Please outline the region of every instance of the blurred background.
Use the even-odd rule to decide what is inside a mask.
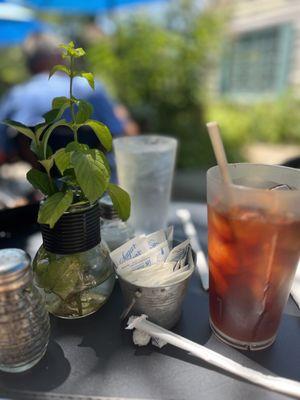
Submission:
[[[300,1],[282,0],[106,0],[1,0],[0,5],[0,118],[13,118],[30,125],[38,123],[42,114],[49,109],[52,97],[65,94],[65,83],[58,80],[48,81],[45,74],[58,61],[55,47],[59,41],[67,42],[73,40],[87,51],[87,69],[94,73],[98,81],[96,93],[88,93],[79,83],[77,91],[93,103],[97,118],[109,126],[114,136],[145,134],[151,132],[175,136],[180,143],[173,195],[174,200],[205,201],[205,175],[207,168],[215,164],[205,125],[207,120],[217,120],[221,126],[229,160],[281,164],[299,167],[300,139]],[[24,175],[32,162],[24,141],[16,132],[1,125],[0,132],[0,208],[14,207],[36,199]]]

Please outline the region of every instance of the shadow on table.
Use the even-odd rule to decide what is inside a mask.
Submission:
[[[208,335],[209,339],[205,346],[243,365],[265,373],[299,381],[300,379],[300,345],[299,332],[300,318],[284,314],[281,326],[279,330],[277,339],[272,346],[264,350],[254,352],[237,350],[218,341],[210,331]],[[169,357],[175,358],[192,364],[200,367],[219,372],[228,377],[233,377],[233,375],[210,365],[203,361],[198,359],[178,348],[169,345],[160,349],[153,347],[137,349],[135,355],[149,354],[156,352],[162,353]],[[198,343],[203,344],[204,335],[200,340],[193,340]],[[235,377],[235,378],[243,382],[243,379]]]
[[[97,368],[99,363],[99,370],[105,369],[109,361],[123,344],[123,339],[121,332],[123,328],[121,325],[120,316],[123,310],[122,298],[117,281],[114,290],[109,300],[99,311],[92,315],[82,319],[72,320],[67,320],[52,318],[51,322],[52,328],[52,337],[59,341],[63,340],[67,342],[69,337],[80,337],[80,343],[76,346],[86,348],[91,348],[98,359]],[[83,367],[85,362],[89,362],[92,357],[89,359],[82,359]]]
[[[0,373],[0,394],[2,389],[10,390],[43,391],[49,391],[61,385],[69,376],[71,369],[70,363],[65,357],[63,350],[55,341],[51,340],[46,353],[42,360],[34,367],[31,370],[18,374]]]
[[[183,317],[173,331],[197,343],[204,345],[209,348],[244,365],[268,374],[281,376],[289,379],[300,380],[300,342],[299,333],[300,317],[284,313],[276,341],[270,348],[258,352],[240,351],[224,344],[218,341],[211,332],[208,322],[208,298],[207,294],[200,290],[199,292],[197,280],[194,278],[191,283],[190,294],[185,302]],[[182,350],[169,345],[160,349],[150,346],[135,349],[135,356],[141,356],[150,355],[153,353],[160,353],[172,358],[210,370],[216,371],[228,377],[233,377],[233,375],[210,365],[203,361],[194,357]],[[234,377],[240,381],[244,379]]]
[[[300,317],[284,314],[281,323],[276,341],[272,346],[264,350],[256,352],[240,352],[271,372],[275,374],[289,379],[300,380],[300,339],[299,335],[300,323]]]

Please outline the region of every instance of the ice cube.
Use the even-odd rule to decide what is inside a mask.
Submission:
[[[268,189],[271,190],[279,190],[283,191],[290,190],[295,190],[295,188],[293,188],[286,184],[278,184],[274,186]]]
[[[283,183],[279,183],[274,181],[269,181],[263,180],[259,177],[253,177],[243,177],[236,179],[233,180],[234,184],[242,186],[244,186],[256,189],[281,190],[296,190],[296,188]]]
[[[254,176],[252,177],[243,177],[235,179],[234,179],[233,183],[237,185],[244,186],[256,189],[268,189],[278,185],[276,182],[263,180],[259,177]]]

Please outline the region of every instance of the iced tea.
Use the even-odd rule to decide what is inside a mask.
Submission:
[[[260,349],[268,346],[274,341],[283,309],[287,301],[300,255],[300,216],[292,212],[280,213],[270,204],[268,208],[264,203],[261,208],[258,203],[251,205],[247,205],[247,200],[243,201],[239,205],[225,208],[223,200],[212,201],[212,197],[209,202],[208,213],[208,245],[210,278],[210,323],[216,335],[224,341],[239,348]]]

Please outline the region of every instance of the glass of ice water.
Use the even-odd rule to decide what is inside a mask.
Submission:
[[[144,135],[146,136],[126,137],[114,139],[113,144],[116,158],[117,172],[120,186],[124,188],[130,195],[132,204],[131,210],[131,214],[129,222],[137,234],[146,233],[151,233],[157,230],[165,228],[167,224],[168,210],[170,199],[176,157],[177,145],[177,140],[173,138],[156,135]]]

